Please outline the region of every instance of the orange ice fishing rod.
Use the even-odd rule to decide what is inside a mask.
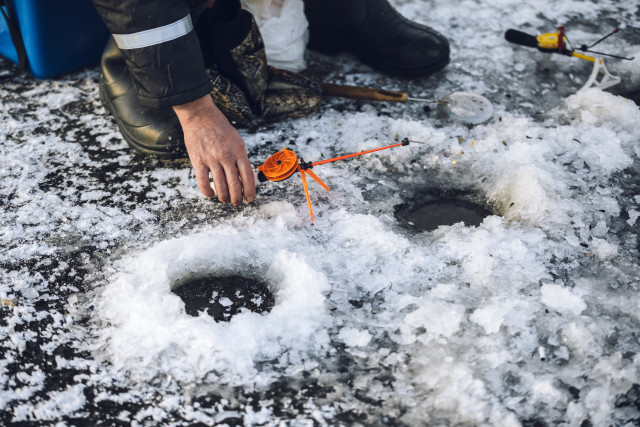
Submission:
[[[272,181],[276,182],[284,180],[290,177],[296,172],[300,173],[312,223],[315,218],[312,207],[306,179],[306,173],[326,190],[330,191],[329,187],[314,173],[311,170],[312,167],[324,164],[346,159],[374,152],[407,145],[411,142],[419,142],[417,141],[411,141],[405,137],[401,142],[394,144],[328,159],[322,160],[315,162],[305,162],[302,158],[298,158],[294,152],[283,147],[283,150],[273,154],[267,159],[263,165],[258,167],[258,180],[261,182]]]

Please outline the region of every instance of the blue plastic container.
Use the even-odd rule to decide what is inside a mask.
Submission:
[[[90,0],[6,0],[9,16],[19,28],[26,50],[29,72],[39,78],[49,78],[63,73],[97,64],[110,33]],[[0,55],[16,63],[18,62],[18,56],[10,36],[10,32],[3,16],[0,14]]]

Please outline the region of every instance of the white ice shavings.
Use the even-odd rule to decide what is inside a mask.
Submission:
[[[544,284],[541,288],[541,300],[545,305],[554,310],[566,314],[578,315],[586,309],[586,305],[580,296],[575,294],[572,290],[562,286],[563,285],[549,284]]]
[[[540,402],[546,404],[555,404],[558,402],[564,402],[566,398],[564,394],[554,386],[554,379],[552,378],[537,379],[533,384],[532,391],[532,397],[536,402]]]
[[[260,383],[268,380],[269,372],[256,372],[254,363],[261,360],[269,360],[288,352],[290,358],[294,354],[314,353],[326,347],[328,337],[321,325],[326,313],[323,293],[328,288],[323,275],[313,270],[298,255],[281,250],[266,250],[265,230],[259,233],[261,238],[249,232],[237,232],[222,226],[221,231],[165,242],[132,259],[128,268],[131,272],[121,275],[105,289],[100,312],[102,317],[115,325],[102,332],[102,339],[109,343],[109,355],[117,369],[134,372],[136,377],[150,379],[157,375],[159,371],[169,373],[178,381],[189,383],[217,371],[220,382],[233,384]],[[170,292],[170,286],[175,281],[190,276],[223,271],[240,273],[248,270],[263,275],[275,293],[276,303],[270,313],[261,315],[250,312],[244,312],[233,317],[229,323],[217,323],[205,314],[194,318],[187,315],[179,298]]]
[[[324,268],[331,270],[344,271],[353,282],[353,286],[357,286],[373,294],[382,290],[393,287],[395,292],[401,291],[405,283],[410,283],[412,279],[412,272],[417,268],[424,268],[424,250],[412,251],[410,242],[406,238],[399,236],[387,227],[381,219],[371,215],[356,215],[340,210],[331,216],[331,226],[334,237],[331,243],[331,247],[325,249],[332,253],[324,258]],[[361,257],[363,248],[368,253],[366,257]]]
[[[573,115],[581,124],[588,125],[594,125],[625,132],[632,133],[640,117],[640,110],[634,102],[601,90],[593,88],[568,97],[565,102],[568,113]]]
[[[600,128],[589,133],[585,133],[581,136],[580,143],[580,149],[576,154],[590,166],[600,170],[603,177],[607,177],[613,173],[623,169],[631,165],[633,161],[629,155],[625,153],[625,147],[627,143],[623,138],[630,138],[630,135],[619,134],[619,130]],[[640,120],[640,114],[637,119]]]
[[[434,234],[438,239],[438,252],[455,260],[460,269],[458,279],[469,282],[472,287],[479,288],[489,285],[497,280],[504,283],[506,287],[501,292],[509,291],[516,292],[546,276],[545,269],[543,264],[545,239],[543,233],[534,229],[520,229],[507,226],[503,220],[496,216],[488,216],[480,227],[475,228],[455,227],[436,230]]]
[[[571,96],[566,100],[566,113],[577,120],[585,130],[581,135],[575,137],[580,143],[579,150],[575,153],[582,158],[592,167],[599,167],[605,176],[629,166],[633,162],[629,156],[631,150],[634,145],[634,133],[637,129],[635,125],[640,119],[640,110],[634,102],[596,89],[591,89],[582,93]]]
[[[549,201],[548,192],[553,190],[553,179],[549,174],[533,165],[533,164],[521,166],[511,174],[503,177],[499,180],[496,186],[489,194],[490,199],[496,203],[506,219],[524,220],[536,223],[544,220],[547,216]]]
[[[485,333],[489,334],[498,332],[504,320],[505,315],[511,310],[511,308],[506,301],[499,304],[490,305],[486,305],[479,308],[470,316],[470,320],[478,324],[483,327]]]
[[[103,199],[107,197],[109,197],[110,193],[106,191],[96,190],[93,191],[83,192],[80,197],[80,200],[85,201],[95,201]]]
[[[30,405],[20,405],[14,409],[14,421],[20,421],[41,420],[45,421],[58,419],[61,413],[72,413],[80,409],[85,404],[86,400],[83,390],[85,386],[81,384],[70,386],[63,391],[53,392],[49,393],[46,400],[39,403],[34,407]]]
[[[219,304],[223,306],[224,307],[228,307],[232,305],[233,303],[229,298],[225,297],[219,299]]]
[[[121,185],[140,193],[152,181],[152,191],[137,194],[134,210],[123,208],[116,199],[101,207],[105,189],[90,171],[125,176],[138,164],[97,98],[97,74],[78,91],[66,80],[45,81],[24,98],[38,99],[41,87],[48,92],[24,119],[10,113],[22,105],[10,99],[6,84],[0,87],[4,162],[0,168],[5,206],[0,234],[2,264],[21,269],[2,274],[1,293],[19,301],[5,329],[7,358],[0,363],[2,384],[18,379],[16,388],[0,393],[0,411],[19,398],[12,410],[22,421],[41,417],[53,424],[66,416],[82,416],[89,405],[104,400],[130,405],[117,416],[124,422],[158,423],[177,411],[187,419],[215,425],[235,416],[245,423],[333,423],[331,416],[342,410],[368,414],[377,422],[375,410],[409,425],[442,424],[517,426],[536,417],[573,425],[623,425],[626,408],[618,405],[640,376],[635,333],[640,314],[635,238],[618,230],[638,225],[640,195],[622,199],[616,178],[638,158],[638,107],[621,97],[592,89],[570,97],[554,112],[538,96],[555,93],[558,75],[586,70],[581,62],[542,54],[505,43],[502,30],[511,27],[533,33],[553,30],[557,23],[596,18],[609,9],[627,28],[637,13],[635,2],[534,1],[498,0],[491,9],[480,0],[436,1],[427,9],[420,0],[394,1],[401,12],[443,32],[460,60],[451,62],[435,79],[401,82],[346,64],[338,64],[328,79],[344,74],[348,83],[412,88],[413,95],[443,96],[453,87],[480,92],[495,102],[496,121],[469,129],[412,112],[408,102],[401,110],[379,103],[342,104],[306,118],[241,133],[250,150],[292,135],[303,158],[313,160],[391,143],[397,134],[426,142],[329,165],[315,170],[333,192],[310,191],[320,220],[310,228],[299,183],[282,183],[278,194],[260,193],[257,205],[222,215],[209,206],[196,221],[190,215],[202,198],[189,171],[157,163]],[[82,402],[80,386],[47,390],[45,400],[28,401],[56,376],[48,371],[8,372],[17,355],[52,331],[12,330],[40,317],[23,299],[42,298],[59,284],[60,267],[43,277],[29,271],[34,261],[80,248],[104,259],[111,279],[95,296],[105,304],[93,313],[99,337],[59,312],[51,313],[54,340],[43,343],[42,350],[53,351],[59,343],[86,344],[105,365],[57,357],[56,366],[90,371],[90,382],[125,385],[126,392],[101,391],[94,402]],[[204,315],[194,319],[182,312],[182,303],[166,289],[174,279],[211,272],[264,276],[277,296],[276,307],[269,314],[239,313],[227,324],[216,324]],[[287,373],[311,372],[336,389],[323,403],[313,395],[293,422],[271,410],[279,403],[268,400],[244,409],[230,402],[206,410],[189,402],[189,393],[174,392],[163,379],[176,378],[183,383],[202,382],[205,387],[250,390],[256,384],[274,384],[280,373],[261,363],[269,358]],[[496,212],[475,229],[458,225],[410,236],[394,224],[393,205],[427,187],[472,189],[487,199]],[[492,81],[515,71],[522,81],[504,89],[527,97],[542,116],[527,118],[505,106],[504,91]],[[349,368],[356,388],[342,382],[322,363],[334,364],[332,341],[363,360]],[[640,80],[636,61],[606,63],[634,88]],[[72,101],[83,101],[83,91],[93,88],[97,113],[75,117]],[[597,34],[570,27],[572,40],[589,42],[605,32],[607,17]],[[546,67],[550,69],[541,87],[525,80]],[[72,128],[64,134],[31,132],[45,122],[51,129]],[[158,245],[158,234],[181,235],[198,232]],[[104,271],[87,271],[86,288],[102,287],[91,279]],[[393,195],[382,202],[374,200],[380,189],[393,188]],[[452,167],[438,150],[452,154],[461,168]],[[390,386],[377,380],[380,372],[388,372]],[[536,349],[545,347],[547,362],[540,362]],[[622,52],[636,49],[617,39]],[[383,401],[381,409],[360,398]],[[87,136],[96,147],[76,143]],[[116,156],[108,170],[102,168],[109,156]],[[101,248],[116,246],[121,252],[110,254]],[[338,308],[326,313],[327,298]],[[63,117],[50,109],[66,106]],[[219,369],[227,375],[200,375]],[[157,403],[144,397],[159,394]],[[360,309],[350,301],[366,301]],[[580,390],[576,398],[566,388]]]
[[[592,246],[597,256],[601,260],[608,260],[613,258],[617,256],[619,248],[617,244],[608,242],[607,240],[598,238],[592,238]]]
[[[406,315],[400,328],[404,339],[403,343],[407,344],[416,339],[423,340],[430,340],[439,336],[450,337],[459,330],[461,322],[463,319],[465,309],[463,305],[439,301],[435,301],[424,299],[415,302],[418,308],[414,311]],[[423,332],[415,331],[420,328]],[[423,336],[424,332],[428,334],[426,337]]]
[[[574,127],[564,126],[545,130],[547,143],[535,136],[544,131],[536,126],[521,130],[529,139],[510,135],[503,128],[505,124],[488,127],[485,136],[474,148],[486,158],[497,157],[486,150],[492,147],[500,147],[496,140],[505,141],[509,148],[502,156],[500,167],[497,171],[489,171],[491,175],[499,174],[496,178],[485,183],[488,195],[507,219],[540,223],[547,219],[556,221],[571,211],[580,212],[584,209],[570,199],[566,183],[572,180],[569,170],[557,163],[574,164],[579,159],[583,159],[592,168],[597,168],[599,177],[607,176],[630,165],[630,157],[624,152],[633,142],[633,137],[624,133],[620,134],[609,128],[593,125],[584,126],[584,130],[577,133]],[[585,192],[582,196],[590,203],[600,203],[597,198],[607,196],[596,193],[589,194]],[[518,122],[507,119],[509,127],[518,126]],[[555,158],[559,161],[555,164],[548,161]]]
[[[5,407],[10,402],[16,400],[29,400],[36,392],[41,390],[44,386],[45,376],[44,372],[37,367],[33,372],[28,373],[23,371],[16,374],[16,379],[18,379],[23,386],[0,391],[0,407]],[[7,374],[5,364],[12,362],[9,360],[4,360],[2,364],[0,364],[0,379],[3,384],[10,385]]]
[[[61,83],[59,84],[55,84],[56,91],[44,94],[42,92],[39,88],[24,92],[22,95],[27,99],[31,97],[38,96],[43,105],[46,105],[48,109],[56,109],[61,107],[70,102],[77,101],[83,93],[82,90],[74,86],[69,86]]]
[[[337,336],[347,345],[351,347],[361,346],[365,346],[369,343],[371,339],[371,335],[368,331],[355,328],[344,327]]]
[[[439,344],[431,343],[429,352],[411,361],[408,370],[411,374],[412,382],[424,386],[426,391],[421,395],[421,404],[411,407],[403,417],[402,421],[409,425],[421,425],[430,424],[431,418],[441,411],[450,414],[447,418],[448,423],[480,423],[489,418],[494,425],[516,426],[520,425],[514,415],[499,404],[493,404],[487,401],[484,397],[487,391],[483,382],[474,376],[474,372],[466,364],[449,354]]]
[[[636,381],[640,372],[640,355],[636,354],[631,363],[626,363],[619,351],[612,354],[601,358],[592,372],[593,375],[601,380],[601,385],[592,389],[586,397],[585,402],[585,406],[593,416],[595,422],[606,423],[610,418],[610,414],[616,403],[614,396],[629,391]]]

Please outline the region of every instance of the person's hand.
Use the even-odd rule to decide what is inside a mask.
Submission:
[[[209,94],[202,98],[189,103],[173,107],[182,126],[186,148],[196,175],[197,182],[201,192],[207,197],[212,198],[217,194],[219,200],[223,203],[230,201],[235,206],[240,205],[244,196],[247,202],[254,202],[256,193],[253,171],[247,155],[244,143],[238,132],[218,109],[213,102]],[[209,177],[210,171],[215,187],[215,192],[211,187]]]

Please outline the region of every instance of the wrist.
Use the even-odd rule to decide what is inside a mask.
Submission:
[[[205,118],[209,118],[217,113],[218,111],[210,95],[208,94],[196,100],[184,104],[173,106],[173,108],[181,124],[197,121],[201,120]]]

